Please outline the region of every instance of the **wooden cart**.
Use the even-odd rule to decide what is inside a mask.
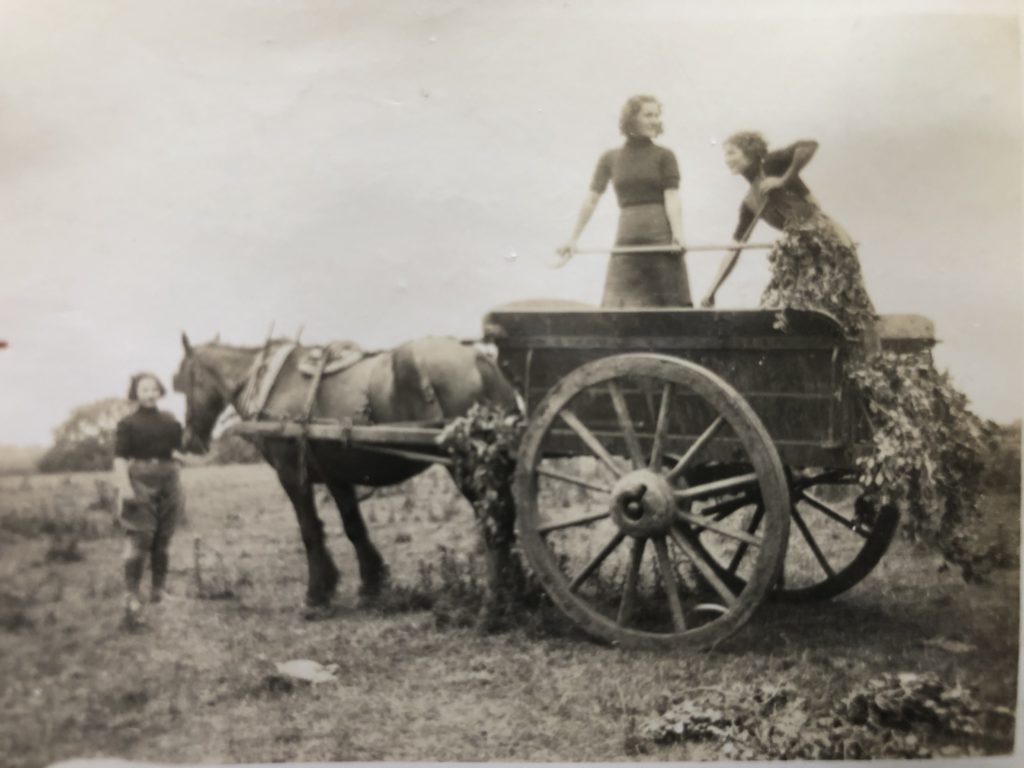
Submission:
[[[847,379],[845,368],[850,350],[839,325],[826,314],[808,311],[604,310],[529,302],[496,309],[484,318],[484,340],[496,345],[502,370],[522,397],[527,426],[519,450],[515,488],[519,539],[531,565],[555,604],[589,633],[621,645],[707,648],[738,630],[767,597],[797,601],[832,598],[860,582],[879,562],[897,530],[899,511],[872,506],[857,487],[856,458],[867,450],[868,420]],[[361,450],[374,450],[426,462],[449,463],[437,441],[441,428],[427,425],[255,424],[247,431],[345,442]],[[934,343],[931,323],[917,316],[890,316],[879,325],[885,347],[928,351]]]

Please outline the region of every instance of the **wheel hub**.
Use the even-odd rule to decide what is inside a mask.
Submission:
[[[666,534],[674,519],[674,511],[676,507],[671,485],[661,475],[646,469],[640,469],[629,473],[621,478],[612,489],[611,515],[613,520],[623,533],[636,537],[660,536]]]

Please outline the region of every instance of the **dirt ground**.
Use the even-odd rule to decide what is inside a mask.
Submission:
[[[487,636],[470,627],[439,628],[431,610],[383,613],[358,606],[355,560],[332,505],[321,505],[333,555],[344,575],[333,611],[316,621],[304,618],[305,561],[294,514],[266,466],[237,466],[188,469],[184,474],[189,501],[188,523],[172,542],[172,599],[149,609],[149,628],[135,632],[122,631],[121,537],[98,498],[97,475],[0,479],[0,707],[0,754],[11,768],[79,757],[119,757],[160,761],[268,762],[272,761],[429,760],[601,761],[711,759],[721,755],[715,742],[652,744],[639,755],[628,738],[638,721],[663,711],[665,702],[693,690],[728,689],[737,684],[790,686],[822,713],[864,679],[887,673],[932,673],[951,687],[960,684],[986,705],[1015,708],[1018,647],[1018,568],[1015,561],[1000,564],[988,584],[966,584],[935,556],[899,539],[869,579],[836,601],[811,605],[766,605],[739,634],[712,652],[690,655],[619,650],[590,641],[569,627],[526,627]],[[432,470],[397,493],[376,496],[363,504],[371,532],[397,583],[416,586],[425,563],[437,562],[440,551],[471,554],[477,546],[472,514],[442,472]],[[988,498],[993,537],[1015,553],[1019,545],[1019,498]],[[336,681],[312,685],[281,678],[274,665],[293,658],[336,665]],[[997,754],[1012,748],[1013,723],[979,736],[984,751]],[[77,542],[61,532],[78,528]]]

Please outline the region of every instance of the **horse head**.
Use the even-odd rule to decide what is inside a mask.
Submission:
[[[185,354],[173,379],[173,389],[186,395],[186,420],[183,442],[184,450],[191,453],[204,453],[209,450],[213,430],[220,415],[226,407],[228,398],[222,375],[206,358],[212,344],[193,348],[186,334],[182,332],[182,341]]]

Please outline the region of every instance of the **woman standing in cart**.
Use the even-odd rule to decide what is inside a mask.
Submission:
[[[851,385],[859,391],[870,421],[874,451],[859,460],[862,484],[873,502],[900,505],[911,512],[910,526],[913,534],[936,541],[946,556],[963,564],[968,557],[962,534],[977,513],[983,455],[989,427],[969,409],[968,400],[933,363],[930,352],[904,353],[882,349],[878,339],[876,314],[864,284],[856,246],[844,230],[823,212],[798,175],[819,148],[815,141],[801,141],[771,153],[760,133],[742,132],[729,137],[724,146],[726,167],[750,182],[733,238],[742,243],[760,218],[783,232],[769,255],[771,279],[760,300],[763,308],[781,310],[804,309],[828,312],[839,322],[856,351],[845,368]],[[700,304],[713,307],[715,294],[734,266],[740,252],[735,251],[723,260],[716,279]]]
[[[742,203],[734,238],[738,244],[746,239],[760,218],[783,233],[768,256],[773,274],[760,302],[766,308],[818,309],[826,311],[838,319],[848,334],[870,347],[878,346],[875,335],[876,313],[865,289],[855,244],[846,232],[823,212],[799,174],[817,152],[818,144],[813,141],[799,141],[785,148],[770,152],[762,135],[752,132],[739,132],[724,143],[725,162],[730,171],[745,178],[750,185]],[[734,251],[725,257],[711,286],[700,304],[705,307],[714,306],[716,292],[735,266],[740,252]]]
[[[132,377],[127,398],[138,404],[137,409],[117,424],[114,468],[115,482],[120,498],[120,520],[127,537],[124,555],[125,601],[125,621],[129,626],[141,621],[140,586],[147,558],[151,569],[151,602],[159,602],[163,596],[169,564],[168,546],[183,510],[184,498],[180,485],[178,467],[174,455],[181,445],[183,429],[174,416],[156,408],[157,400],[167,392],[159,379],[151,373],[140,373]]]
[[[681,206],[679,193],[680,175],[673,151],[652,142],[662,133],[661,104],[651,95],[635,95],[623,106],[620,117],[620,130],[626,137],[625,145],[605,152],[600,158],[570,240],[558,250],[564,258],[571,257],[576,248],[577,239],[589,221],[609,182],[613,184],[620,207],[620,215],[616,243],[617,247],[665,245],[667,251],[656,253],[612,253],[608,267],[601,306],[611,308],[692,306],[688,280],[681,244],[683,240]]]

